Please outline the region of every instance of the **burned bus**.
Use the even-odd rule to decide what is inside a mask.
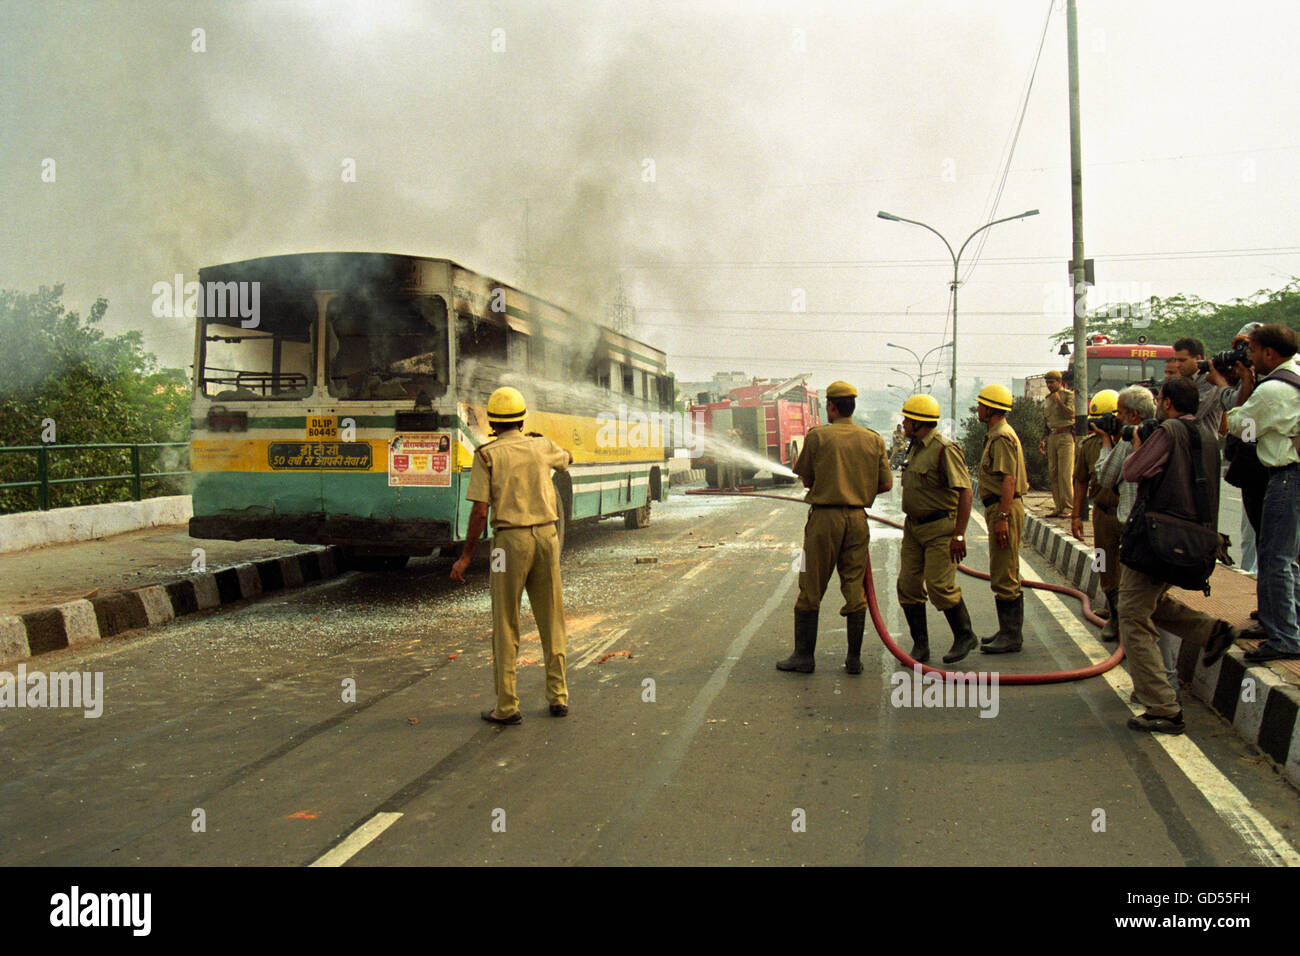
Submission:
[[[489,394],[502,384],[517,387],[529,402],[524,431],[543,433],[574,454],[570,470],[554,474],[562,535],[567,522],[622,515],[628,528],[644,527],[653,501],[666,499],[669,487],[659,415],[671,409],[675,390],[663,352],[448,260],[379,253],[311,253],[260,258],[200,269],[200,286],[237,290],[255,282],[256,315],[201,315],[196,322],[192,413],[193,537],[233,540],[270,538],[340,546],[355,567],[400,567],[407,559],[464,542],[471,504],[464,499],[475,448],[491,438],[485,411]],[[652,424],[630,430],[608,424],[619,415]]]

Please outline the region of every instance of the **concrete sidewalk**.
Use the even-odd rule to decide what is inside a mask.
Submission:
[[[335,549],[269,540],[237,542],[193,539],[183,525],[150,528],[95,540],[53,545],[0,555],[0,662],[23,660],[42,653],[105,638],[127,630],[161,624],[183,615],[337,575],[339,566]]]
[[[1179,677],[1194,695],[1206,702],[1235,727],[1240,735],[1273,759],[1291,782],[1300,788],[1300,661],[1277,661],[1262,665],[1245,662],[1244,652],[1258,646],[1259,640],[1241,640],[1210,668],[1200,664],[1200,648],[1184,644],[1175,637],[1179,650]],[[1031,491],[1025,498],[1026,512],[1025,543],[1032,545],[1075,586],[1100,602],[1099,573],[1093,568],[1093,541],[1091,521],[1083,521],[1083,542],[1071,536],[1069,519],[1046,518],[1053,501],[1048,493]],[[1211,577],[1211,595],[1175,589],[1172,595],[1187,605],[1243,629],[1252,623],[1249,614],[1257,608],[1255,578],[1219,564]]]

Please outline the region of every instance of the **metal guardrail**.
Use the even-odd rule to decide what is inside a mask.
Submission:
[[[46,445],[0,447],[0,454],[34,453],[36,457],[36,480],[0,483],[0,490],[35,488],[38,510],[50,510],[50,487],[58,485],[92,484],[120,481],[130,481],[131,500],[142,501],[142,484],[144,479],[186,476],[191,470],[145,472],[141,470],[141,449],[188,448],[190,442],[165,442],[159,443],[52,444]],[[50,459],[54,452],[125,449],[130,453],[130,471],[121,474],[68,478],[50,478]]]

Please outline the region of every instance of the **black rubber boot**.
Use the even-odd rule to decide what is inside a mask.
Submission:
[[[926,663],[929,658],[928,630],[926,618],[927,605],[924,603],[902,605],[905,617],[908,623],[913,645],[909,655],[918,663]]]
[[[860,657],[865,627],[866,611],[853,612],[846,616],[846,623],[848,643],[848,649],[845,661],[845,669],[848,674],[855,675],[861,674],[863,669]]]
[[[1020,652],[1023,642],[1022,630],[1023,616],[1023,592],[1013,601],[996,600],[997,609],[1000,625],[999,631],[992,642],[981,646],[981,652],[993,654]]]
[[[954,643],[949,653],[943,656],[943,663],[954,663],[960,661],[979,645],[976,638],[967,609],[962,599],[956,606],[947,609],[943,612],[954,635]]]
[[[803,611],[795,609],[795,651],[789,658],[776,662],[776,669],[783,671],[793,671],[801,673],[813,673],[815,668],[814,652],[816,645],[819,611]]]
[[[1119,638],[1118,588],[1105,591],[1110,615],[1099,636],[1103,642],[1116,642]]]

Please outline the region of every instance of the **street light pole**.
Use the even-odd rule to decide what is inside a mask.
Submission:
[[[997,219],[983,225],[970,234],[955,254],[951,245],[942,234],[932,227],[922,222],[898,216],[882,211],[878,211],[878,218],[890,221],[904,222],[920,226],[938,236],[944,243],[953,261],[953,278],[950,286],[952,297],[953,331],[952,348],[950,412],[955,428],[957,420],[956,404],[957,400],[957,333],[959,269],[960,258],[968,244],[976,235],[993,226],[1001,223],[1037,215],[1040,210],[1034,209],[1015,215]]]
[[[896,372],[902,375],[912,383],[913,393],[921,391],[919,378],[914,378],[909,373],[895,367],[890,367],[890,371]]]
[[[931,349],[923,356],[918,356],[916,352],[907,347],[893,343],[886,343],[886,346],[905,351],[912,355],[918,362],[918,375],[915,380],[916,388],[917,392],[923,391],[925,374],[924,369],[924,361],[931,355],[938,351],[950,346],[954,343],[951,341]]]

